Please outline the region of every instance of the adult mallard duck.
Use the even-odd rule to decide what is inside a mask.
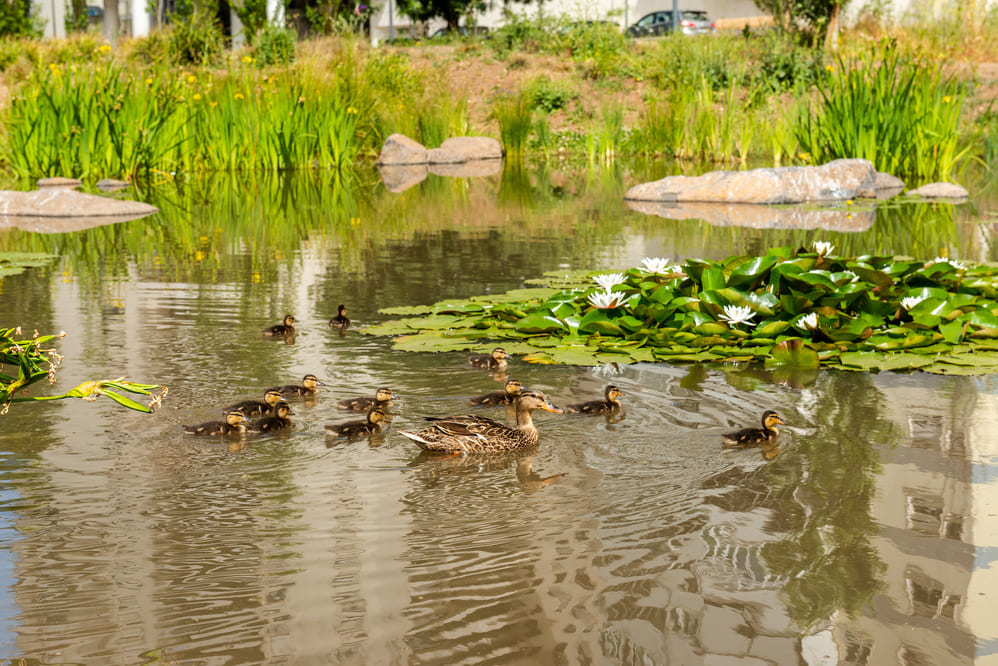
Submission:
[[[319,391],[319,386],[326,386],[326,384],[318,379],[314,374],[308,374],[304,376],[301,385],[287,385],[269,388],[268,391],[278,391],[283,397],[304,396],[309,396],[316,395]]]
[[[183,430],[186,434],[214,436],[242,433],[247,430],[247,424],[251,422],[244,415],[241,411],[233,410],[227,412],[225,421],[212,421],[196,425],[186,425],[182,426]]]
[[[246,400],[229,406],[224,408],[223,412],[239,411],[248,417],[270,414],[274,414],[274,407],[281,401],[283,397],[280,391],[276,389],[267,389],[264,396],[264,401],[254,400]]]
[[[469,356],[467,362],[473,367],[497,370],[505,369],[509,355],[503,348],[497,347],[489,354],[478,354]]]
[[[293,425],[289,417],[294,414],[287,402],[281,401],[274,406],[274,415],[261,418],[252,423],[247,429],[258,432],[267,432],[289,428]]]
[[[290,336],[295,334],[295,329],[294,324],[297,320],[290,314],[286,314],[281,325],[279,324],[265,328],[261,331],[264,336]]]
[[[337,306],[337,314],[329,320],[329,327],[345,329],[349,326],[350,320],[346,315],[347,309],[345,305],[341,304]]]
[[[594,400],[566,406],[566,411],[573,413],[593,414],[608,413],[620,410],[622,406],[619,400],[619,397],[626,395],[615,385],[610,385],[606,387],[604,394],[606,399],[600,400]]]
[[[513,404],[523,388],[522,383],[514,379],[510,379],[505,382],[504,390],[491,392],[475,397],[469,398],[469,402],[474,405],[483,406],[495,406],[507,404]]]
[[[376,407],[369,411],[365,420],[361,421],[355,421],[338,424],[326,425],[325,428],[329,433],[335,434],[341,437],[353,437],[377,433],[383,429],[386,418],[383,410]]]
[[[766,410],[762,417],[762,428],[746,428],[736,432],[722,435],[723,443],[723,448],[739,448],[756,446],[776,440],[780,435],[775,425],[787,425],[774,410]]]
[[[391,407],[391,401],[399,397],[389,388],[382,388],[378,389],[374,397],[364,397],[349,399],[338,401],[337,406],[343,409],[347,409],[357,411],[368,411],[374,408],[385,410]]]
[[[492,419],[475,415],[466,415],[438,418],[428,417],[432,425],[418,432],[400,431],[402,435],[414,441],[425,450],[452,453],[482,452],[493,453],[514,450],[534,445],[538,442],[538,432],[532,420],[532,413],[538,409],[561,414],[561,409],[550,403],[543,393],[533,390],[524,390],[515,401],[517,422],[516,427],[510,427]]]

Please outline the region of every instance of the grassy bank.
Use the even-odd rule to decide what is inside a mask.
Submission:
[[[603,25],[570,27],[554,22],[518,22],[499,31],[490,39],[374,48],[352,35],[299,42],[291,52],[259,40],[256,47],[194,59],[162,33],[110,47],[91,34],[52,42],[0,42],[7,101],[3,104],[0,155],[5,168],[23,179],[62,174],[85,178],[162,176],[209,171],[341,169],[377,155],[386,136],[398,131],[433,147],[449,136],[471,133],[499,137],[510,156],[547,157],[569,153],[593,162],[611,162],[621,155],[651,155],[731,166],[754,160],[776,165],[821,162],[843,156],[865,156],[883,170],[918,180],[952,178],[972,159],[991,163],[998,152],[998,123],[972,63],[956,70],[928,57],[936,44],[925,31],[884,37],[867,24],[843,37],[842,55],[835,57],[770,34],[631,41]]]

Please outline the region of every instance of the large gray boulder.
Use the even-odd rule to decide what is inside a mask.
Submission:
[[[466,161],[472,161],[496,159],[502,159],[503,155],[501,143],[493,138],[477,136],[465,136],[463,137],[453,137],[446,140],[441,144],[440,150],[463,156]]]
[[[141,202],[108,198],[64,188],[49,188],[30,192],[10,191],[0,191],[0,230],[14,227],[29,231],[44,233],[59,233],[75,231],[105,224],[115,223],[144,217],[160,211],[155,207]]]
[[[840,159],[818,166],[763,168],[746,171],[717,171],[694,177],[674,176],[632,187],[625,195],[624,200],[670,202],[715,202],[761,204],[788,204],[819,201],[831,201],[874,197],[876,193],[875,170],[871,161],[859,159]]]
[[[377,163],[380,166],[397,166],[419,164],[428,164],[428,151],[422,144],[404,135],[396,133],[391,135],[386,139]]]

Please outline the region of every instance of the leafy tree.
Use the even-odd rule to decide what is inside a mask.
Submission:
[[[824,32],[824,44],[833,48],[837,42],[838,16],[849,0],[753,0],[759,9],[772,15],[777,28],[783,32],[809,35],[814,42]]]
[[[435,17],[440,17],[446,21],[448,31],[456,33],[459,27],[459,20],[462,15],[468,15],[476,11],[483,11],[486,7],[484,0],[398,0],[397,6],[402,13],[417,21],[426,21]]]
[[[38,37],[41,32],[37,23],[31,13],[32,0],[0,0],[0,37],[12,36],[17,37]]]

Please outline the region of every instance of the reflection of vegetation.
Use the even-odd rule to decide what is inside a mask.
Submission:
[[[823,365],[853,370],[918,368],[945,374],[980,374],[998,369],[998,269],[986,266],[966,267],[958,261],[939,258],[925,262],[870,255],[852,258],[834,255],[830,243],[816,243],[814,251],[774,248],[759,256],[732,256],[718,262],[695,259],[671,266],[663,259],[644,259],[644,266],[607,275],[550,274],[543,287],[422,307],[383,310],[387,314],[420,314],[429,316],[387,323],[368,329],[369,333],[398,335],[396,347],[409,350],[444,351],[484,348],[498,341],[518,352],[533,351],[526,361],[590,366],[599,362],[682,361],[764,362],[768,365],[813,368]]]
[[[71,398],[80,398],[91,401],[103,394],[125,407],[138,411],[151,412],[151,407],[158,403],[166,392],[165,387],[130,382],[123,379],[88,381],[61,395],[47,396],[14,397],[19,393],[46,377],[54,384],[56,369],[63,359],[55,350],[42,346],[63,335],[34,336],[30,339],[21,339],[21,329],[0,329],[0,414],[6,413],[11,403],[20,402],[57,400]],[[136,394],[151,395],[150,390],[162,388],[162,394],[153,398],[149,407],[117,392],[122,391]],[[6,368],[17,368],[17,376],[7,374]]]
[[[775,499],[774,508],[780,530],[788,533],[782,541],[763,545],[762,555],[770,572],[788,580],[783,590],[792,617],[805,628],[842,610],[852,614],[860,610],[880,587],[884,567],[869,540],[878,530],[870,512],[879,466],[878,450],[870,442],[889,443],[896,437],[893,427],[881,414],[883,401],[877,398],[874,386],[856,387],[856,377],[837,373],[824,373],[817,386],[819,405],[812,419],[822,436],[794,440],[793,455],[784,455],[767,467],[768,496]]]

